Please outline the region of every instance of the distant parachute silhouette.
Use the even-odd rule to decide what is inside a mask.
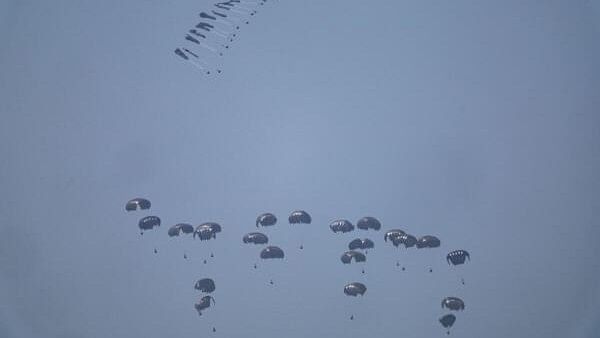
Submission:
[[[311,217],[306,211],[302,210],[296,210],[291,213],[288,218],[290,225],[295,224],[309,224],[313,221]],[[300,243],[299,248],[302,250],[304,247],[302,243],[304,238],[302,234],[297,235],[299,236],[294,236],[299,239]]]
[[[196,302],[194,306],[200,316],[202,311],[210,307],[211,305],[211,300],[213,305],[215,304],[215,299],[211,296],[204,296],[197,302]]]
[[[209,278],[205,278],[197,281],[194,286],[195,289],[205,293],[211,293],[215,291],[216,287],[216,286],[213,280]]]
[[[202,240],[216,239],[216,234],[220,232],[221,232],[222,228],[221,227],[218,223],[212,222],[207,222],[197,226],[194,232],[194,239],[197,235],[201,241]]]
[[[357,223],[357,228],[363,230],[367,230],[372,229],[377,231],[381,229],[381,223],[377,219],[373,217],[368,216],[360,219]]]
[[[243,243],[263,244],[267,244],[268,242],[268,238],[265,234],[258,232],[253,232],[247,234],[243,236]]]
[[[456,321],[456,317],[452,314],[447,314],[440,318],[439,321],[445,329],[446,328],[451,328],[455,322]],[[447,333],[448,335],[450,332],[448,329]]]
[[[256,220],[256,227],[263,226],[272,226],[276,224],[277,220],[276,216],[271,213],[264,213],[260,215],[259,215]]]
[[[398,229],[393,229],[388,231],[387,231],[384,236],[384,241],[387,242],[388,240],[388,239],[393,241],[394,239],[406,233],[402,230]]]
[[[415,246],[417,242],[417,240],[414,236],[405,233],[398,236],[392,238],[392,242],[394,246],[398,247],[400,245],[404,245],[406,249]]]
[[[467,257],[470,261],[470,254],[465,250],[456,250],[449,252],[446,258],[447,258],[447,260],[448,264],[452,263],[452,265],[457,265],[464,264]]]
[[[354,225],[349,221],[344,219],[340,219],[334,221],[330,223],[330,229],[335,233],[342,232],[340,233],[345,233],[350,232],[354,230]]]
[[[150,201],[144,198],[134,198],[126,203],[126,211],[134,211],[139,209],[142,210],[150,209],[151,205]]]
[[[349,243],[348,248],[351,250],[362,249],[364,250],[374,248],[374,242],[371,240],[366,238],[362,239],[358,238],[353,240]]]
[[[455,297],[447,297],[443,299],[441,304],[442,308],[446,308],[450,310],[458,311],[460,310],[464,310],[465,306],[465,305],[462,299]]]
[[[138,225],[138,226],[142,232],[141,231],[142,235],[144,230],[150,230],[156,227],[160,226],[161,222],[160,218],[156,216],[147,216],[139,220]]]
[[[284,257],[284,253],[282,249],[276,246],[268,246],[262,250],[260,254],[260,258],[265,259],[283,259]]]
[[[439,247],[441,243],[439,239],[438,238],[434,236],[427,235],[419,238],[416,244],[417,249],[418,248],[434,248]]]
[[[349,296],[355,296],[355,297],[360,294],[361,296],[365,293],[367,289],[365,285],[359,282],[348,283],[344,288],[344,293]]]
[[[363,254],[359,252],[355,251],[348,251],[343,254],[342,253],[341,259],[342,263],[346,264],[350,264],[353,258],[355,262],[366,262],[366,256]]]
[[[174,225],[170,227],[168,231],[168,235],[171,237],[178,236],[182,233],[186,234],[190,234],[194,232],[194,229],[192,225],[185,223],[180,223]]]
[[[313,221],[311,217],[306,211],[302,210],[297,210],[292,212],[288,218],[290,224],[309,224]]]

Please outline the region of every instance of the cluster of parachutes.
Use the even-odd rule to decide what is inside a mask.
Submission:
[[[463,300],[457,297],[447,297],[442,300],[441,305],[442,309],[447,309],[453,311],[460,311],[464,310],[465,306]],[[442,316],[439,320],[443,327],[448,329],[452,327],[456,320],[456,315],[449,313]],[[448,330],[447,332],[449,335],[450,331]]]
[[[150,230],[161,225],[161,219],[157,216],[145,216],[139,220],[138,225],[140,230],[140,234],[143,235],[144,231]],[[134,198],[127,202],[125,207],[126,211],[149,210],[151,206],[151,202],[144,198]]]
[[[200,21],[193,28],[188,30],[184,37],[186,46],[182,46],[175,49],[174,53],[183,60],[189,62],[204,73],[210,75],[213,70],[220,74],[222,70],[218,66],[218,60],[236,39],[241,25],[250,23],[250,17],[255,16],[258,12],[257,8],[267,2],[267,0],[229,0],[227,1],[215,3],[210,10],[199,13]]]
[[[390,242],[396,247],[402,246],[407,249],[414,247],[418,249],[429,248],[437,248],[441,246],[441,242],[436,236],[426,235],[418,238],[400,229],[393,229],[385,232],[383,238],[385,242]],[[173,237],[188,235],[193,235],[193,239],[197,237],[202,241],[216,239],[217,234],[221,232],[223,228],[216,222],[206,222],[194,227],[187,223],[179,223],[172,226],[168,229],[168,236]],[[279,246],[269,245],[269,238],[265,233],[255,231],[244,234],[242,240],[243,244],[264,246],[258,256],[263,260],[285,259],[285,253]],[[341,255],[340,259],[343,264],[360,263],[366,263],[368,250],[376,248],[374,241],[368,238],[355,238],[349,242],[347,246],[348,250]],[[344,234],[352,232],[356,229],[367,231],[379,231],[382,227],[381,222],[374,217],[366,216],[357,221],[356,226],[346,219],[338,219],[330,222],[329,227],[333,233]],[[193,305],[199,315],[216,303],[212,295],[215,290],[215,282],[209,278],[202,278],[195,283],[194,288],[205,294]],[[465,264],[470,258],[470,254],[465,250],[460,249],[449,252],[446,256],[446,260],[449,265],[455,266]],[[344,295],[356,297],[365,295],[368,286],[361,282],[355,281],[346,284],[343,289]],[[303,210],[296,210],[290,213],[288,219],[289,225],[306,224],[312,224],[312,218],[309,213]],[[157,216],[145,216],[139,220],[138,225],[142,234],[146,231],[160,226],[162,220]],[[259,215],[256,219],[255,224],[257,228],[268,228],[277,224],[278,220],[274,214],[266,212]],[[442,308],[452,311],[464,311],[464,302],[459,297],[447,297],[442,300]],[[126,211],[147,210],[151,207],[150,201],[144,198],[134,198],[126,203]],[[443,327],[449,330],[455,324],[456,316],[452,313],[447,313],[438,319]],[[354,315],[350,315],[350,319],[354,320]],[[275,284],[271,278],[270,285]],[[303,249],[302,244],[299,249]],[[258,268],[255,263],[254,268]],[[366,273],[363,268],[362,273]],[[213,331],[217,330],[213,326]]]
[[[284,259],[285,255],[284,251],[279,246],[269,245],[260,251],[259,257],[263,260],[278,259]],[[267,235],[261,232],[251,232],[244,235],[241,241],[246,244],[265,245],[269,243],[269,240]],[[306,212],[302,210],[296,210],[289,215],[288,220],[290,224],[310,224],[312,220],[310,215]],[[255,223],[256,227],[271,227],[277,224],[278,219],[274,214],[266,212],[259,215],[256,219]],[[256,263],[253,267],[257,268]],[[273,284],[272,279],[269,283]]]

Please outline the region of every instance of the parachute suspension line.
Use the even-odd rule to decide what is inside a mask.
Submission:
[[[191,60],[186,60],[189,62],[197,68],[201,70],[202,72],[206,72],[208,76],[209,73],[210,75],[210,71],[202,66]]]

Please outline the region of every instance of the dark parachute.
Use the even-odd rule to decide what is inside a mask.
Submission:
[[[174,53],[185,60],[189,60],[189,58],[180,48],[176,48],[174,51]]]
[[[260,254],[260,258],[265,259],[273,259],[277,258],[282,259],[284,258],[284,253],[282,249],[276,246],[268,246],[262,250]]]
[[[195,57],[195,58],[199,58],[199,56],[195,53],[186,48],[183,48],[187,53]]]
[[[265,234],[258,232],[253,232],[247,234],[243,236],[243,241],[244,243],[263,244],[267,244],[268,242],[268,238]]]
[[[201,240],[205,240],[212,239],[210,238],[216,239],[216,234],[222,231],[221,227],[218,223],[210,222],[206,222],[208,223],[204,223],[197,226],[194,232],[194,239],[197,235]]]
[[[148,200],[143,198],[134,198],[126,203],[126,211],[134,211],[138,209],[144,210],[149,209],[150,209],[152,203]]]
[[[350,250],[362,249],[364,250],[374,248],[374,242],[371,240],[367,238],[363,239],[358,238],[351,241],[348,246]]]
[[[344,293],[349,296],[357,296],[359,293],[362,297],[367,289],[365,285],[361,283],[357,282],[352,282],[354,283],[347,284],[344,288]]]
[[[211,293],[216,290],[214,289],[216,288],[215,284],[213,280],[209,278],[205,278],[197,281],[194,286],[195,289],[205,293]]]
[[[343,219],[339,219],[341,220],[336,220],[330,223],[330,227],[333,232],[335,233],[342,232],[340,233],[345,233],[350,232],[354,230],[354,226],[350,221]]]
[[[464,264],[467,257],[470,261],[470,256],[468,252],[465,250],[454,250],[447,254],[447,260],[448,264],[452,263],[452,265],[457,265]]]
[[[264,213],[260,215],[259,215],[256,220],[256,227],[263,226],[271,226],[276,224],[277,220],[276,216],[271,213]]]
[[[359,252],[355,251],[346,251],[341,257],[341,259],[342,263],[346,264],[350,264],[353,257],[355,262],[366,262],[366,256],[363,254]]]
[[[402,244],[403,245],[407,248],[412,247],[416,245],[417,241],[416,237],[413,236],[405,233],[395,237],[392,240],[393,245],[397,247]]]
[[[454,297],[447,297],[443,299],[441,304],[442,308],[447,308],[450,310],[458,311],[460,310],[464,310],[465,306],[464,302],[460,298]]]
[[[171,237],[178,236],[182,233],[187,234],[193,233],[194,229],[192,225],[185,223],[180,223],[170,227],[168,231],[168,235]]]
[[[439,321],[442,325],[444,328],[448,328],[452,327],[456,320],[456,317],[452,314],[447,314],[440,318]]]
[[[202,315],[201,311],[205,310],[211,306],[211,300],[213,305],[215,304],[215,299],[211,296],[204,296],[197,302],[196,302],[194,306],[197,311],[199,315]]]
[[[160,226],[161,222],[160,218],[156,216],[147,216],[139,220],[138,225],[141,230],[149,230],[153,228],[153,227],[157,227]]]
[[[402,235],[406,233],[402,230],[398,229],[393,229],[388,231],[387,231],[384,236],[384,241],[386,241],[387,243],[388,239],[389,239],[393,241],[393,239]]]
[[[288,219],[290,224],[309,224],[313,221],[312,220],[311,216],[305,211],[301,210],[296,210],[291,213]]]
[[[360,219],[357,223],[357,228],[363,230],[367,230],[372,229],[377,231],[381,229],[381,223],[376,218],[367,216]]]
[[[419,238],[416,244],[417,249],[418,248],[434,248],[439,247],[441,243],[439,239],[438,238],[434,236],[427,235]]]

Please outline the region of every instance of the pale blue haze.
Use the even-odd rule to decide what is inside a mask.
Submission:
[[[466,301],[450,337],[597,337],[600,330],[600,28],[599,1],[465,1],[270,0],[223,59],[221,77],[207,78],[172,54],[208,1],[45,1],[0,1],[0,233],[0,338],[148,337],[446,337],[437,320],[443,313],[439,303],[444,296],[460,296]],[[383,233],[336,236],[326,226],[337,217],[355,220],[368,214],[378,217],[386,228],[401,227],[416,235],[435,234],[443,241],[441,250],[403,252],[383,243]],[[281,223],[266,233],[287,252],[286,261],[252,270],[259,248],[241,245],[242,234],[253,230],[257,214],[268,211],[277,214]],[[218,221],[225,229],[210,243],[166,237],[167,226],[179,222]],[[138,195],[149,198],[165,225],[140,237],[136,225],[141,214],[125,213],[124,202]],[[374,238],[377,247],[369,253],[365,277],[356,266],[344,266],[338,261],[349,240],[358,236]],[[216,306],[199,318],[193,307],[195,279],[212,276],[217,283]],[[459,247],[471,251],[472,261],[458,270],[446,266],[445,253]],[[285,220],[289,211],[304,208],[314,216],[312,226],[290,228]],[[362,299],[343,296],[344,283],[363,280],[369,289]],[[212,250],[216,257],[204,266],[201,259]],[[398,259],[408,270],[402,273],[395,265]],[[267,285],[272,275],[277,285]]]

